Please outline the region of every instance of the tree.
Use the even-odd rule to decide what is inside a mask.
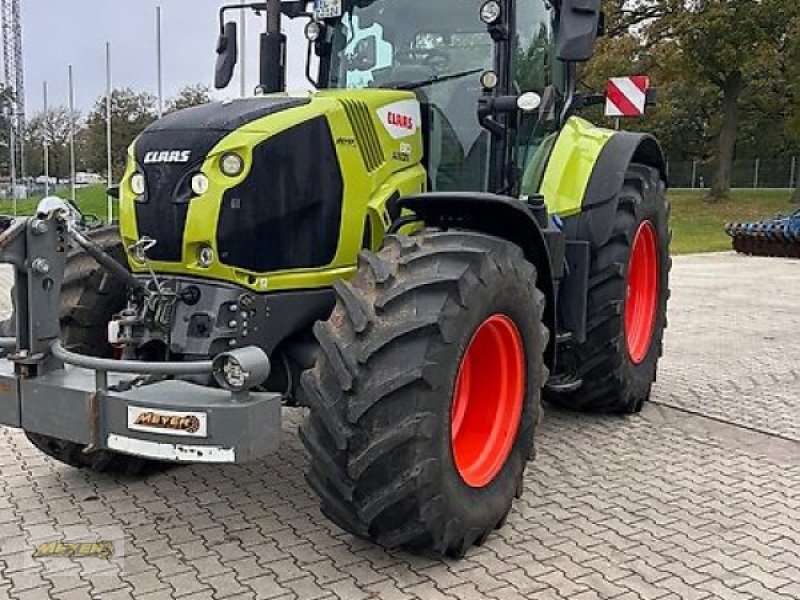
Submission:
[[[112,166],[114,179],[119,179],[124,171],[127,158],[127,149],[144,129],[156,119],[155,98],[148,93],[137,93],[128,88],[112,91]],[[84,156],[86,165],[92,172],[103,173],[107,170],[106,127],[107,120],[106,97],[98,99],[87,119],[85,133],[81,138],[81,143],[85,145]]]
[[[54,107],[45,112],[41,112],[35,115],[28,123],[27,157],[29,174],[38,175],[44,173],[43,147],[46,142],[48,146],[50,176],[61,179],[69,176],[70,167],[69,160],[69,148],[70,126],[72,122],[79,123],[80,115],[76,113],[71,116],[69,110],[65,107]]]
[[[789,39],[786,52],[789,84],[789,108],[788,131],[793,139],[795,152],[800,151],[800,8],[795,8],[789,32]],[[792,200],[796,204],[800,204],[800,165],[796,165],[795,173],[796,181]]]
[[[211,102],[211,96],[210,89],[206,86],[202,84],[197,84],[184,87],[175,98],[168,101],[166,112],[169,113],[188,108],[205,104]]]
[[[713,202],[727,199],[730,194],[733,164],[742,113],[742,99],[749,87],[769,77],[781,76],[773,70],[780,62],[781,47],[785,42],[789,20],[788,13],[795,0],[671,0],[663,0],[668,9],[657,27],[659,31],[675,37],[679,42],[687,70],[696,74],[715,88],[719,95],[719,109],[710,124],[715,133],[714,174],[709,200]]]

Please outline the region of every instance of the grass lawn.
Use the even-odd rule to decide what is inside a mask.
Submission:
[[[750,221],[773,217],[777,213],[787,214],[796,209],[790,202],[792,190],[735,190],[731,202],[711,205],[704,202],[705,190],[677,190],[669,192],[672,205],[672,225],[674,234],[672,248],[674,254],[727,251],[731,250],[731,243],[724,231],[725,222]],[[104,185],[96,185],[78,189],[76,195],[77,202],[83,212],[105,218],[107,211],[107,202]],[[18,210],[21,215],[31,214],[41,197],[18,202]],[[0,214],[12,214],[13,206],[10,200],[0,200]],[[69,196],[69,190],[59,192],[64,197]]]
[[[106,185],[99,184],[76,189],[76,202],[82,211],[86,214],[91,214],[103,219],[107,218],[107,208]],[[42,196],[37,196],[26,200],[17,201],[19,215],[31,215],[35,210]],[[13,215],[13,201],[5,199],[0,199],[0,214],[9,215]],[[56,195],[65,198],[69,198],[70,194],[69,188],[65,189],[59,189]]]
[[[774,217],[777,213],[788,214],[799,208],[790,202],[792,190],[734,190],[732,200],[718,204],[708,204],[703,201],[706,192],[702,190],[674,190],[669,195],[672,206],[672,217],[673,237],[672,250],[674,254],[728,251],[732,249],[730,239],[724,231],[724,223],[750,221]]]

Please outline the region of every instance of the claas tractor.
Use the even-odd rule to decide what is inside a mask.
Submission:
[[[79,468],[140,473],[175,463],[239,463],[256,460],[279,448],[282,409],[299,406],[308,414],[299,432],[310,456],[307,480],[320,499],[322,512],[345,531],[385,546],[459,557],[503,524],[523,487],[525,465],[533,457],[543,398],[568,410],[636,414],[648,399],[663,346],[670,265],[665,159],[652,136],[598,128],[577,115],[598,98],[577,90],[577,67],[592,56],[603,21],[598,0],[321,0],[315,3],[270,1],[221,8],[216,84],[223,89],[235,75],[240,49],[229,11],[252,10],[262,15],[260,84],[254,97],[207,104],[169,114],[151,125],[133,143],[119,188],[119,224],[86,233],[55,200],[30,219],[16,221],[0,236],[0,258],[15,267],[15,310],[0,367],[0,422],[23,429],[34,446],[57,460]],[[316,91],[288,94],[285,81],[289,43],[282,27],[292,19],[305,29],[308,77]]]

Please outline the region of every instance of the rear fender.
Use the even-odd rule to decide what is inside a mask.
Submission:
[[[662,151],[656,139],[646,134],[613,131],[597,127],[582,119],[573,116],[563,128],[553,149],[545,171],[540,190],[551,213],[565,219],[568,238],[589,241],[596,247],[607,242],[611,232],[619,194],[624,184],[626,174],[631,163],[640,163],[657,169],[666,182],[666,162]]]
[[[629,132],[618,132],[609,140],[598,157],[586,189],[579,214],[565,220],[565,231],[569,239],[589,241],[594,248],[605,245],[611,236],[619,202],[619,195],[623,188],[627,172],[633,163],[642,164],[658,170],[663,180],[667,181],[665,158],[657,141],[651,135]]]

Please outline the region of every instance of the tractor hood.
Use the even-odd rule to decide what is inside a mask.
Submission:
[[[268,97],[263,97],[224,102],[211,103],[175,112],[166,116],[150,125],[143,133],[142,137],[163,132],[190,131],[210,130],[224,135],[238,129],[246,124],[287,109],[306,105],[311,102],[311,98],[279,97]]]
[[[255,290],[274,290],[280,280],[274,274],[307,273],[310,281],[320,269],[337,269],[354,262],[362,240],[369,197],[395,174],[419,164],[422,157],[419,105],[409,92],[345,91],[334,93],[267,96],[205,105],[172,113],[148,127],[130,148],[127,171],[120,185],[120,224],[124,243],[128,248],[145,237],[156,241],[146,257],[157,272],[230,281]],[[130,254],[129,261],[134,272],[146,272],[146,265]],[[353,239],[341,237],[344,222],[352,223]]]

